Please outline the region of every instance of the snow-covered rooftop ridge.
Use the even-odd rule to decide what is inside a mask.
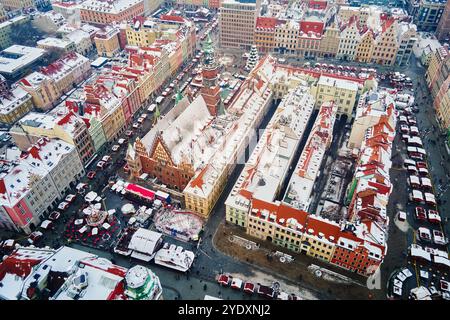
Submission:
[[[314,107],[314,99],[310,93],[307,85],[303,83],[294,89],[283,99],[269,123],[252,153],[226,202],[229,206],[244,208],[250,206],[250,198],[256,198],[267,201],[272,201],[275,197],[280,185],[284,179],[294,154],[302,137],[311,114]]]
[[[62,49],[66,49],[72,42],[68,40],[56,38],[54,37],[48,37],[41,40],[38,40],[37,43],[38,46],[50,47],[54,47]]]
[[[9,90],[8,95],[4,95],[0,97],[0,113],[3,114],[8,114],[12,112],[17,108],[22,105],[25,101],[31,98],[31,96],[24,90],[20,87],[19,86]]]
[[[361,95],[357,105],[355,119],[365,116],[379,116],[383,115],[387,113],[388,108],[394,108],[395,104],[394,95],[387,90],[377,89],[379,90],[371,90],[366,92]],[[391,112],[395,112],[392,109]]]
[[[320,76],[320,77],[317,85],[332,86],[342,89],[354,91],[358,91],[358,84],[352,81],[344,79],[334,77],[330,77],[323,75]]]
[[[337,105],[333,102],[325,102],[321,107],[307,141],[304,147],[288,186],[286,193],[284,197],[284,201],[299,209],[307,211],[309,206],[310,198],[315,181],[318,176],[325,154],[331,143],[334,124],[336,117]]]
[[[81,9],[99,12],[114,14],[119,14],[136,5],[143,2],[143,0],[87,0],[81,4]]]
[[[275,61],[270,55],[259,61],[259,62],[244,82],[237,94],[238,98],[231,104],[227,111],[228,116],[236,117],[226,131],[224,136],[217,140],[214,154],[209,163],[202,164],[184,190],[185,193],[189,193],[206,198],[212,191],[218,181],[218,179],[225,169],[227,165],[233,165],[239,156],[246,137],[251,137],[254,133],[256,122],[261,116],[271,99],[272,95],[269,85],[275,70]]]
[[[19,201],[29,193],[32,184],[39,183],[40,179],[48,175],[64,158],[68,154],[74,151],[74,146],[59,139],[40,138],[37,143],[28,149],[18,160],[12,161],[2,161],[2,165],[0,169],[0,205],[8,207],[13,207]]]

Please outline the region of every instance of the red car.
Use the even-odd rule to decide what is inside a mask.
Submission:
[[[427,216],[426,211],[423,207],[416,207],[415,210],[415,216],[417,220],[425,221],[427,220]]]
[[[253,283],[246,281],[248,282],[245,282],[244,286],[243,291],[248,294],[253,294],[255,289],[255,285]]]
[[[420,161],[416,162],[417,169],[418,168],[422,168],[427,169],[427,165],[426,162]]]
[[[87,176],[89,179],[93,179],[95,177],[96,173],[95,171],[92,171],[88,172]]]
[[[218,281],[219,284],[223,286],[229,286],[231,281],[231,277],[227,275],[223,274],[219,276],[217,281]]]

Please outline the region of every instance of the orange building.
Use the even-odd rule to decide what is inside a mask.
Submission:
[[[257,19],[255,33],[255,44],[260,52],[267,53],[272,52],[276,45],[275,40],[275,26],[279,23],[278,19],[270,17],[258,17]]]
[[[144,0],[88,0],[81,4],[80,12],[81,22],[90,23],[96,25],[107,25],[113,22],[118,22],[131,19],[137,16],[144,14]]]

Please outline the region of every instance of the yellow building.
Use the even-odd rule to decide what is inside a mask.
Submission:
[[[375,45],[375,37],[373,32],[370,28],[361,36],[361,40],[359,44],[357,45],[355,61],[366,63],[370,63]]]
[[[110,27],[106,27],[105,30],[100,31],[96,33],[94,40],[99,57],[100,56],[109,57],[113,57],[120,51],[119,36],[119,31],[115,28]]]
[[[321,75],[316,85],[311,89],[315,93],[316,103],[316,108],[319,108],[325,101],[334,101],[338,107],[337,113],[341,115],[346,115],[349,122],[352,117],[353,109],[355,105],[357,95],[360,89],[358,83],[356,82],[338,77],[332,77]]]
[[[5,96],[0,96],[0,122],[6,124],[10,125],[14,123],[19,119],[32,110],[33,106],[31,97],[26,91],[19,87],[13,89],[8,89],[9,94]]]
[[[397,52],[399,48],[397,40],[397,32],[398,24],[396,20],[391,18],[383,22],[381,34],[378,35],[373,52],[372,58],[372,62],[377,64],[391,66],[395,64]]]
[[[269,17],[258,17],[257,19],[255,33],[255,44],[260,52],[267,53],[272,52],[276,46],[275,37],[275,26],[279,23],[278,19]]]
[[[335,234],[340,230],[337,224],[319,217],[312,217],[307,213],[289,206],[283,203],[275,202],[268,202],[254,199],[252,203],[250,214],[247,215],[247,222],[246,233],[252,236],[265,241],[269,241],[281,247],[286,248],[295,252],[301,252],[313,257],[329,262],[333,256],[335,248],[334,237],[324,234],[330,230],[330,234]],[[304,230],[307,223],[308,225],[308,231]],[[326,230],[323,226],[327,226]]]
[[[326,57],[335,57],[337,54],[339,46],[340,36],[340,30],[334,26],[332,25],[333,26],[326,27],[323,37],[320,43],[320,47],[319,51],[321,56]]]
[[[127,41],[128,45],[141,47],[144,46],[148,46],[154,43],[155,40],[161,36],[161,31],[154,22],[150,23],[150,21],[146,22],[145,21],[142,25],[140,21],[136,21],[135,25],[128,24],[126,30]]]
[[[450,91],[449,86],[450,78],[448,78],[445,84],[447,85],[446,89],[442,89],[442,94],[440,95],[435,99],[434,104],[436,111],[438,121],[439,125],[440,126],[442,131],[445,131],[450,130]]]
[[[21,87],[26,91],[32,96],[33,103],[36,108],[46,111],[54,107],[57,100],[61,95],[62,93],[58,88],[54,80],[46,76],[39,72],[33,72],[33,73],[24,78],[19,82]]]

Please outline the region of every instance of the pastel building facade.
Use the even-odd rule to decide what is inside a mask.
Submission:
[[[41,138],[36,144],[31,147],[24,153],[19,152],[10,159],[2,160],[3,164],[0,182],[1,215],[2,227],[12,230],[28,233],[41,222],[45,213],[49,213],[65,195],[67,191],[84,175],[84,169],[75,147],[70,144],[58,139]]]

